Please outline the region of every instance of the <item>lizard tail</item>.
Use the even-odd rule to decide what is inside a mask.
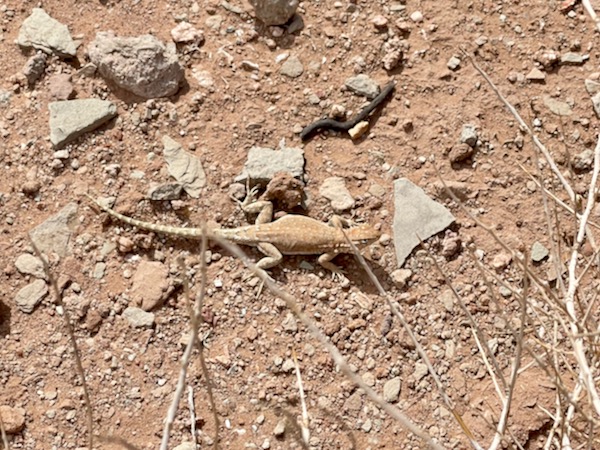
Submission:
[[[111,216],[123,222],[141,229],[158,233],[167,234],[184,238],[193,238],[198,239],[202,237],[203,233],[203,228],[187,228],[156,224],[135,219],[124,215],[117,212],[93,198],[89,194],[85,194],[89,199],[102,210]],[[209,234],[208,229],[205,233]]]

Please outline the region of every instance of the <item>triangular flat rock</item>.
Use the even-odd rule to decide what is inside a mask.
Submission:
[[[52,102],[49,105],[50,116],[49,120],[50,132],[50,139],[54,147],[58,148],[75,139],[85,133],[99,127],[108,121],[116,115],[116,107],[112,102],[96,99],[79,99],[75,100]]]
[[[32,13],[29,17],[25,19],[21,26],[17,40],[18,45],[27,48],[32,47],[43,51],[47,53],[54,53],[61,57],[70,58],[76,55],[77,46],[70,34],[67,26],[50,17],[42,8],[33,8]]]
[[[446,207],[428,197],[422,189],[403,177],[394,182],[394,201],[395,209],[393,225],[394,240],[398,266],[402,266],[414,248],[420,244],[420,240],[424,241],[430,237],[442,231],[455,221],[454,217]]]

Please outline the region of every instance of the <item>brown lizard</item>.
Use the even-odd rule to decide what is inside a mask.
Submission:
[[[380,238],[380,232],[371,226],[362,224],[350,226],[345,219],[335,216],[326,223],[304,216],[288,214],[272,222],[273,206],[269,201],[249,201],[256,191],[251,191],[246,200],[240,204],[245,213],[258,213],[256,224],[228,229],[214,228],[206,230],[208,240],[213,236],[225,239],[233,243],[255,247],[265,255],[256,265],[264,270],[274,267],[282,261],[284,255],[306,255],[319,254],[318,262],[336,276],[342,276],[343,271],[330,261],[341,253],[352,253],[353,251],[344,234],[348,237],[357,248],[362,249]],[[92,197],[87,195],[98,207],[113,217],[138,228],[178,237],[197,239],[202,238],[203,229],[167,226],[137,220],[119,213]]]

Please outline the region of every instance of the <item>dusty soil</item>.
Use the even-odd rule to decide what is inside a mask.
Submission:
[[[66,258],[50,257],[71,311],[93,405],[96,433],[121,437],[139,448],[157,448],[176,383],[189,322],[176,259],[183,252],[195,294],[199,288],[199,244],[143,233],[99,216],[82,194],[88,191],[117,197],[118,209],[142,220],[180,225],[214,220],[227,227],[246,223],[236,203],[228,198],[229,187],[253,145],[275,148],[283,137],[289,145],[305,148],[308,215],[325,221],[333,212],[318,188],[327,176],[343,176],[357,203],[351,214],[392,234],[393,180],[405,176],[450,208],[457,218],[455,230],[464,244],[473,244],[487,266],[505,251],[437,188],[434,161],[445,180],[462,182],[468,191],[465,205],[512,247],[524,251],[537,241],[551,248],[541,200],[520,165],[535,174],[535,151],[499,100],[460,52],[462,47],[474,57],[527,120],[539,119],[538,133],[566,170],[566,156],[594,146],[599,126],[582,81],[598,69],[597,32],[579,4],[569,17],[557,1],[413,1],[400,10],[397,2],[337,1],[302,2],[299,11],[306,27],[292,36],[254,23],[250,6],[235,0],[230,3],[246,12],[237,15],[214,1],[167,1],[47,2],[42,6],[83,42],[76,61],[51,60],[45,75],[32,89],[17,82],[27,56],[14,44],[20,25],[38,3],[7,0],[1,5],[0,88],[13,92],[10,103],[0,110],[2,136],[0,191],[0,245],[4,262],[0,280],[0,404],[25,409],[26,428],[10,437],[12,448],[76,448],[86,446],[86,418],[81,386],[62,319],[49,296],[29,315],[14,306],[15,293],[32,280],[13,266],[18,255],[31,250],[26,233],[71,202],[78,202],[77,227]],[[283,302],[259,288],[240,261],[216,247],[210,248],[205,309],[212,323],[201,327],[220,425],[222,448],[301,448],[289,422],[283,437],[272,434],[280,419],[301,416],[295,373],[283,369],[295,353],[306,392],[313,449],[374,449],[423,448],[425,444],[402,429],[339,373],[330,357],[300,323],[296,326]],[[447,448],[468,448],[467,439],[446,407],[408,337],[351,255],[335,259],[349,274],[350,284],[341,286],[310,257],[291,257],[271,272],[275,280],[292,293],[359,374],[380,394],[386,382],[398,376],[402,380],[398,408]],[[489,443],[501,408],[464,315],[449,294],[449,288],[422,251],[416,251],[404,265],[413,272],[406,288],[396,285],[392,274],[397,267],[392,243],[384,239],[371,248],[371,265],[423,344],[458,411],[481,444]],[[120,35],[153,34],[165,41],[182,16],[204,32],[207,41],[198,49],[180,48],[188,85],[174,98],[145,102],[109,88],[102,79],[74,75],[85,62],[84,49],[98,31],[111,30]],[[119,119],[69,145],[70,158],[61,169],[54,165],[48,127],[49,75],[73,73],[77,98],[99,97],[117,102]],[[467,250],[442,257],[443,234],[430,240],[433,254],[492,343],[501,369],[508,375],[515,344]],[[302,145],[297,134],[301,127],[328,114],[334,102],[356,113],[365,101],[343,89],[345,78],[364,72],[383,85],[396,79],[396,92],[362,141],[331,133]],[[556,393],[551,381],[525,356],[508,429],[524,449],[541,449],[552,421],[542,409],[552,410]],[[163,134],[169,134],[201,158],[209,181],[200,199],[152,204],[143,198],[150,184],[170,181],[161,155]],[[157,261],[168,271],[170,295],[155,311],[155,327],[148,329],[133,328],[121,314],[132,301],[132,279],[142,260]],[[187,377],[193,395],[200,448],[209,448],[215,429],[204,380],[196,358]],[[473,156],[457,164],[448,159],[465,123],[477,126],[480,141]],[[393,33],[410,44],[398,69],[384,71],[382,45]],[[192,440],[186,390],[170,437],[173,445]],[[589,60],[580,66],[542,66],[547,51],[589,53]],[[277,57],[285,52],[300,57],[305,73],[294,79],[280,75]],[[573,114],[560,120],[541,101],[547,95],[572,104]],[[512,295],[499,298],[506,317],[517,319],[520,306]],[[199,87],[192,69],[208,71],[215,81],[212,90]],[[127,252],[102,250],[122,236],[134,242]],[[545,69],[545,82],[534,83],[523,78],[534,67]],[[510,264],[500,276],[518,286],[521,274]],[[35,195],[26,195],[22,188],[33,180],[41,183]],[[550,266],[547,260],[531,269],[544,278]],[[573,178],[576,187],[585,188],[588,172]],[[107,265],[101,279],[91,276],[100,261]],[[257,72],[242,69],[244,59],[259,64]],[[456,71],[446,66],[453,55],[462,59]],[[383,30],[372,23],[377,15],[388,20]],[[375,197],[373,185],[384,186],[385,196]],[[424,15],[421,23],[408,18],[416,10]]]

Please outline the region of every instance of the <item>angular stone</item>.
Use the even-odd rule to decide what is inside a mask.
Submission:
[[[178,60],[175,43],[164,44],[153,35],[145,35],[134,37],[117,37],[111,32],[98,32],[94,41],[87,48],[91,62],[96,65],[101,75],[123,89],[145,98],[155,98],[171,96],[177,92],[184,77],[184,71]]]
[[[447,208],[428,197],[423,190],[406,179],[402,178],[394,181],[394,199],[395,211],[393,224],[394,240],[398,265],[400,268],[415,247],[432,236],[442,231],[456,220]]]
[[[270,26],[275,25],[282,25],[292,18],[298,6],[298,0],[249,0],[249,3],[254,7],[256,18],[263,22],[265,24]]]
[[[23,21],[17,39],[17,44],[22,47],[27,48],[32,47],[43,51],[49,54],[53,53],[61,57],[70,58],[76,55],[77,46],[72,39],[67,26],[50,17],[42,8],[33,8],[32,13],[28,18]]]
[[[48,287],[45,281],[38,279],[19,290],[15,298],[15,302],[19,310],[27,314],[32,313],[34,309],[48,293]]]
[[[96,99],[81,99],[53,102],[49,103],[50,119],[49,118],[50,134],[50,139],[55,148],[59,148],[71,141],[86,133],[99,127],[114,117],[117,113],[116,107],[112,102]]]
[[[73,231],[78,223],[76,215],[77,211],[77,203],[71,203],[67,205],[55,215],[51,217],[30,231],[30,235],[32,240],[41,252],[46,254],[55,253],[62,257],[68,254],[69,249],[68,246],[70,242]]]
[[[248,157],[242,173],[234,181],[245,181],[248,177],[254,183],[267,183],[279,172],[287,172],[297,179],[303,176],[305,160],[303,149],[281,146],[276,150],[267,148],[253,147],[249,150]]]

